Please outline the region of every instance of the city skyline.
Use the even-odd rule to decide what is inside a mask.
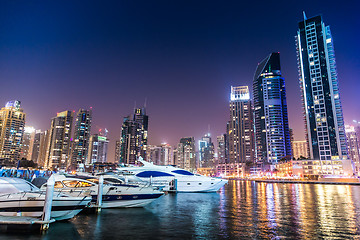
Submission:
[[[302,20],[302,9],[307,12],[308,18],[323,12],[324,21],[331,26],[337,60],[340,90],[346,124],[351,124],[353,119],[360,120],[359,107],[355,100],[359,83],[355,83],[359,70],[359,61],[356,57],[360,50],[352,36],[357,34],[355,28],[357,20],[349,21],[355,14],[354,7],[339,6],[343,11],[316,3],[311,10],[306,8],[306,1],[280,17],[275,17],[271,21],[277,28],[259,30],[264,24],[266,4],[258,9],[264,16],[252,16],[246,13],[241,17],[234,14],[240,5],[232,3],[222,6],[210,3],[203,9],[200,3],[191,6],[179,5],[177,11],[166,4],[157,11],[153,5],[150,9],[162,18],[156,18],[146,10],[146,4],[139,8],[131,4],[114,4],[114,9],[123,9],[128,21],[138,18],[128,29],[123,25],[119,25],[127,37],[125,42],[120,41],[123,35],[116,30],[121,18],[111,11],[109,18],[105,18],[102,10],[110,8],[112,4],[104,5],[98,11],[98,26],[90,18],[90,13],[95,10],[88,5],[81,14],[84,20],[76,19],[74,11],[81,6],[74,5],[70,10],[63,9],[55,4],[49,6],[29,5],[20,7],[9,3],[0,10],[3,20],[0,29],[4,36],[0,41],[0,47],[4,50],[1,56],[0,78],[4,79],[0,100],[3,106],[8,100],[19,99],[22,103],[22,107],[27,115],[26,125],[45,130],[50,129],[50,120],[57,112],[93,107],[93,132],[100,128],[108,128],[110,141],[109,160],[113,159],[115,143],[120,134],[122,118],[132,111],[135,100],[138,107],[142,107],[147,98],[147,111],[151,119],[149,126],[149,144],[159,144],[165,141],[175,147],[181,137],[192,136],[199,140],[206,132],[209,123],[211,127],[211,135],[215,137],[225,132],[225,126],[228,116],[227,108],[230,86],[251,85],[253,74],[259,59],[271,51],[280,52],[282,56],[282,68],[288,94],[289,124],[295,131],[295,140],[305,139],[298,79],[294,39],[298,22]],[[46,24],[41,22],[45,7],[50,7],[50,12],[55,16]],[[73,33],[86,23],[90,23],[95,28],[90,31],[89,27],[77,34]],[[75,96],[85,83],[89,83],[86,87],[88,96]],[[74,85],[67,93],[65,100],[60,83],[68,87],[70,83]],[[250,31],[243,22],[244,18],[253,23]],[[187,13],[188,18],[181,23],[179,13]],[[62,14],[54,14],[55,7],[59,7],[66,12]],[[219,13],[210,23],[206,22],[215,11]],[[66,13],[70,14],[70,21],[61,22]],[[72,21],[76,25],[69,30],[64,30]],[[48,32],[46,36],[39,32],[42,27]],[[71,60],[72,57],[83,64],[77,65]],[[22,13],[22,18],[12,21],[17,15]],[[59,30],[51,30],[54,24]],[[146,16],[150,18],[149,22],[145,23]],[[169,23],[162,21],[166,16]],[[252,51],[245,51],[249,45]],[[345,9],[348,15],[342,16]],[[174,28],[169,28],[170,24],[174,24]],[[113,49],[116,54],[109,54]],[[120,71],[115,71],[123,64]],[[114,20],[113,26],[108,22]],[[170,8],[166,13],[161,11]],[[93,98],[94,94],[101,97]],[[19,87],[11,88],[15,84]],[[246,6],[251,9],[255,6]],[[133,44],[128,41],[135,40]]]

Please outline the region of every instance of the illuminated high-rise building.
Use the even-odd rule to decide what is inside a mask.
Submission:
[[[120,161],[120,151],[121,147],[120,140],[116,140],[115,145],[115,163],[121,162]]]
[[[95,134],[90,137],[89,146],[89,148],[87,160],[87,164],[102,163],[108,162],[107,161],[107,157],[108,147],[109,141],[106,135],[102,136],[98,134]]]
[[[304,114],[306,134],[306,138],[309,149],[309,155],[311,159],[320,160],[347,159],[347,151],[345,129],[339,91],[336,66],[335,55],[332,35],[331,37],[330,27],[325,25],[320,15],[307,19],[304,13],[304,19],[298,25],[299,27],[296,38],[298,66],[300,85],[302,92],[302,98]]]
[[[194,137],[189,137],[185,138],[181,138],[177,148],[176,156],[177,154],[176,164],[178,167],[183,168],[187,170],[194,171],[196,168],[196,159],[195,146],[195,142]]]
[[[217,151],[219,162],[219,164],[226,163],[227,161],[227,154],[228,150],[226,149],[227,145],[226,143],[227,139],[226,134],[223,134],[217,137]]]
[[[146,159],[146,155],[148,136],[147,138],[148,126],[148,117],[146,114],[145,108],[136,108],[133,116],[131,119],[129,116],[125,117],[122,126],[120,141],[120,163],[135,164],[138,157],[140,156],[144,159]]]
[[[304,139],[303,141],[293,141],[292,148],[293,153],[293,157],[296,159],[298,159],[302,157],[304,158],[308,158],[308,152],[307,143]]]
[[[355,170],[359,175],[360,171],[360,143],[358,139],[357,133],[355,127],[353,126],[346,125],[345,128],[346,135],[347,139],[347,143],[349,158],[354,161],[355,166]]]
[[[91,132],[92,110],[79,109],[76,116],[74,132],[74,137],[72,145],[72,147],[71,164],[75,167],[88,162],[87,160],[89,147],[89,141]]]
[[[49,132],[49,139],[48,150],[46,159],[45,164],[45,168],[56,169],[66,169],[70,163],[70,153],[71,137],[71,133],[73,118],[73,112],[69,111],[62,111],[64,112],[57,113],[56,117],[52,118],[51,122],[51,126]]]
[[[20,159],[24,159],[31,160],[31,157],[33,148],[35,133],[35,128],[30,126],[25,126],[24,129],[23,141],[22,141],[20,153]]]
[[[215,161],[214,156],[215,152],[214,149],[214,145],[212,142],[210,135],[210,133],[208,133],[199,140],[199,165],[200,168],[209,168],[214,167]]]
[[[281,74],[280,59],[280,53],[272,53],[262,61],[257,67],[254,77],[253,87],[255,130],[255,139],[256,161],[265,164],[274,164],[283,158],[291,158],[291,145],[288,120],[288,115],[286,98],[285,81]]]
[[[250,98],[250,94],[248,86],[240,86],[236,87],[231,87],[230,102],[230,118],[228,126],[229,149],[228,162],[231,163],[239,163],[254,162],[253,139],[253,125],[252,108]]]
[[[38,164],[38,166],[44,166],[47,152],[49,140],[49,131],[45,131],[37,130],[35,132],[34,140],[31,157],[31,160]]]
[[[24,129],[25,123],[25,115],[26,115],[20,107],[20,101],[14,100],[16,101],[10,101],[6,103],[5,107],[1,108],[0,113],[0,160],[10,161],[14,162],[20,159],[20,153],[21,147],[23,140]]]

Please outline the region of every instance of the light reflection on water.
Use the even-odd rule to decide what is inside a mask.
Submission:
[[[61,222],[52,224],[46,235],[8,235],[0,234],[0,239],[123,239],[275,239],[359,239],[360,207],[360,186],[298,184],[258,183],[246,181],[231,181],[217,193],[189,193],[169,194],[164,196],[145,208],[127,209],[104,209],[99,215],[93,214],[82,214],[69,222]]]

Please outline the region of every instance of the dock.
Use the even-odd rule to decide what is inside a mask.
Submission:
[[[2,232],[13,231],[26,231],[33,230],[35,231],[44,229],[44,226],[48,226],[51,223],[55,222],[54,218],[47,221],[44,221],[40,218],[33,217],[17,216],[0,216],[0,229]]]

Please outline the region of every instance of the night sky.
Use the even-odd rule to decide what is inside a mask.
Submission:
[[[61,111],[93,107],[93,133],[97,132],[99,128],[108,128],[111,141],[108,160],[113,160],[115,140],[119,138],[123,117],[133,112],[134,104],[141,108],[147,98],[147,112],[149,116],[149,144],[158,144],[165,142],[175,145],[181,137],[194,136],[197,140],[208,131],[208,124],[214,142],[217,135],[224,133],[229,114],[228,106],[230,86],[251,85],[257,64],[272,52],[280,52],[283,76],[286,83],[290,125],[295,130],[295,139],[304,140],[304,128],[298,79],[295,40],[298,22],[302,20],[302,11],[305,10],[308,18],[321,13],[326,24],[330,25],[334,41],[339,79],[339,83],[345,121],[350,124],[354,118],[360,121],[360,57],[360,32],[360,1],[248,1],[145,1],[97,1],[1,1],[0,9],[0,106],[13,99],[20,100],[26,113],[27,125],[44,130],[50,128],[50,119]]]

